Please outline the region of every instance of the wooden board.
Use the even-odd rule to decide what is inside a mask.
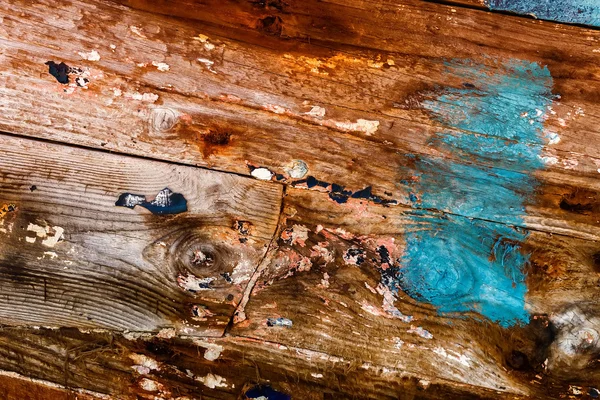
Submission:
[[[222,334],[251,276],[263,255],[275,229],[279,212],[282,188],[233,175],[86,150],[0,135],[0,203],[12,206],[3,213],[0,225],[2,240],[0,244],[0,315],[3,324],[36,325],[50,327],[106,328],[116,330],[155,331],[172,328],[179,332],[211,334]],[[149,201],[166,187],[187,199],[187,211],[174,214],[159,214],[169,208],[120,207],[114,204],[126,193],[145,195]],[[238,222],[244,224],[245,230],[239,229]]]
[[[541,398],[557,395],[554,385],[561,387],[600,380],[595,363],[598,339],[579,341],[586,331],[598,338],[597,268],[593,260],[598,244],[577,239],[533,231],[528,233],[521,251],[531,255],[525,272],[527,288],[526,307],[529,315],[525,324],[504,328],[468,311],[485,310],[487,301],[496,308],[510,307],[511,295],[508,291],[494,300],[494,292],[483,293],[480,288],[501,285],[486,274],[496,266],[481,264],[469,269],[466,254],[457,255],[461,268],[455,271],[458,277],[436,277],[437,293],[446,303],[477,304],[469,310],[437,308],[415,300],[407,285],[393,269],[405,269],[411,230],[439,230],[440,218],[433,213],[421,217],[417,226],[411,216],[412,211],[367,204],[359,199],[340,206],[322,194],[294,189],[288,191],[284,213],[287,219],[277,243],[278,247],[261,267],[261,273],[244,310],[240,310],[232,334],[303,348],[405,371],[419,376],[433,376],[466,384]],[[429,279],[426,274],[443,274],[425,265],[445,256],[432,253],[429,258],[422,259],[420,279]],[[491,223],[489,229],[502,233],[502,226]],[[504,253],[503,267],[510,265],[510,257]],[[402,287],[396,292],[390,289],[390,281]],[[460,240],[468,240],[461,231],[456,233]],[[284,318],[287,323],[276,325],[277,318]],[[451,240],[446,240],[447,247],[454,246]]]
[[[244,394],[258,385],[268,386],[279,393],[308,400],[341,399],[437,399],[442,398],[483,399],[507,398],[497,392],[460,385],[434,378],[430,380],[421,379],[398,369],[383,368],[374,364],[366,368],[355,361],[308,350],[241,338],[229,337],[208,340],[168,339],[149,336],[130,340],[107,333],[84,333],[74,330],[31,330],[16,328],[3,328],[0,332],[0,368],[13,370],[33,376],[39,386],[43,387],[43,382],[58,382],[61,388],[66,388],[81,399],[83,388],[87,388],[88,395],[121,399],[155,399],[155,396],[180,400],[200,398],[205,399],[248,399]],[[511,399],[523,399],[520,395]]]
[[[271,381],[279,390],[303,398],[561,398],[590,390],[597,380],[600,327],[598,295],[600,169],[598,31],[420,1],[288,2],[190,1],[165,2],[85,0],[58,7],[54,3],[8,0],[0,8],[0,98],[0,128],[16,136],[0,136],[2,229],[8,239],[0,244],[1,318],[8,324],[79,328],[66,333],[14,331],[7,337],[0,367],[63,385],[126,398],[240,398],[250,385]],[[166,187],[186,199],[187,212],[164,216],[151,200]],[[103,360],[88,371],[80,364],[69,365],[71,344]],[[138,344],[114,335],[125,330],[154,332]],[[166,368],[155,374],[152,362],[129,354],[133,350],[141,354],[157,353]],[[14,357],[17,333],[31,338],[20,357]],[[33,349],[46,348],[45,361],[36,363]],[[227,334],[214,342],[198,336]],[[108,150],[121,156],[63,144]],[[100,327],[108,332],[82,333]]]
[[[506,22],[501,34],[512,35],[518,28],[528,46],[502,38],[487,15],[466,9],[453,14],[449,7],[419,2],[405,4],[403,13],[379,13],[376,21],[354,16],[367,4],[357,3],[353,9],[328,2],[316,15],[346,15],[356,29],[376,29],[368,36],[327,33],[328,43],[312,29],[289,37],[311,36],[311,43],[283,42],[256,33],[217,28],[122,8],[107,2],[74,3],[70,12],[80,16],[77,23],[64,23],[65,13],[39,2],[35,9],[16,1],[4,4],[4,60],[12,67],[4,73],[0,127],[8,131],[247,174],[255,167],[265,167],[288,182],[298,181],[289,174],[294,160],[303,160],[310,175],[321,181],[339,184],[354,192],[370,186],[376,197],[419,208],[438,208],[450,213],[596,240],[600,237],[594,212],[597,208],[599,150],[596,129],[597,55],[591,46],[600,38],[597,32],[576,28],[526,24],[520,18],[493,16]],[[448,93],[458,90],[473,111],[478,107],[472,85],[494,102],[507,98],[493,83],[511,74],[522,61],[539,73],[542,102],[534,107],[529,103],[538,97],[525,93],[518,109],[501,107],[511,118],[495,114],[499,111],[483,103],[491,118],[509,123],[534,125],[528,137],[495,137],[495,126],[484,128],[456,123],[451,116],[456,107],[445,107]],[[410,185],[411,178],[423,175],[431,178],[433,187],[444,187],[450,197],[480,198],[484,205],[465,207],[444,203],[411,201],[411,195],[424,189]],[[87,89],[77,87],[77,73],[71,74],[71,86],[62,85],[48,73],[48,60],[84,69]],[[502,196],[484,196],[491,186],[504,186],[519,202],[511,212]],[[323,23],[296,17],[290,28],[299,31]],[[485,55],[471,57],[472,67],[447,62],[450,57],[465,58],[479,52],[484,47]],[[419,47],[412,45],[390,26],[406,26],[408,37],[418,37]],[[68,25],[69,38],[46,34]],[[218,19],[214,21],[237,28],[240,21]],[[185,2],[190,17],[205,18]],[[564,39],[549,43],[544,38],[551,33]],[[474,36],[488,39],[481,45],[468,40]],[[233,18],[238,14],[224,11],[217,18]],[[497,177],[508,175],[519,184],[515,185]],[[574,55],[558,60],[553,55],[567,52]],[[517,57],[505,65],[501,57]],[[394,60],[387,70],[382,59]],[[112,24],[97,24],[98,20],[110,20]],[[451,21],[438,16],[446,11]],[[493,39],[481,29],[495,32]],[[487,84],[484,76],[496,76]],[[421,22],[407,25],[406,19]]]

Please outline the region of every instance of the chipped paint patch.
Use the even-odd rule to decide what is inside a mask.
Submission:
[[[214,49],[215,47],[215,45],[210,42],[209,37],[203,34],[199,34],[195,37],[192,39],[200,42],[203,43],[205,49],[210,51]]]
[[[368,136],[372,135],[377,132],[379,128],[380,122],[376,120],[371,120],[359,119],[355,122],[335,122],[335,126],[341,130],[345,131],[362,132]]]
[[[34,237],[27,236],[25,240],[29,243],[35,243],[38,237],[39,238],[43,239],[41,243],[43,246],[50,247],[54,247],[62,238],[64,232],[64,228],[56,226],[54,227],[48,225],[44,227],[31,223],[28,224],[27,231],[29,232],[33,232],[37,235]]]
[[[220,376],[215,374],[210,373],[203,377],[196,377],[195,380],[202,383],[207,387],[211,389],[219,388],[224,387],[222,388],[228,387],[228,384],[226,383],[226,379]]]
[[[167,64],[163,62],[160,62],[152,61],[152,65],[156,67],[158,71],[165,72],[170,70],[170,66]]]
[[[308,240],[308,236],[309,230],[306,226],[302,225],[294,224],[291,228],[285,229],[281,234],[281,239],[285,242],[291,245],[298,245],[305,248],[305,241]]]

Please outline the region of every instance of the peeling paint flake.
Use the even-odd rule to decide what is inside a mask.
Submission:
[[[159,62],[153,61],[152,64],[154,66],[160,71],[163,72],[169,71],[170,67],[169,65],[163,62]]]
[[[369,136],[373,135],[379,128],[380,122],[376,120],[372,120],[358,119],[357,122],[335,122],[335,126],[340,129],[345,131],[349,131],[362,132]]]
[[[89,52],[78,52],[79,55],[82,59],[90,61],[99,61],[100,59],[100,55],[96,50],[92,50]]]

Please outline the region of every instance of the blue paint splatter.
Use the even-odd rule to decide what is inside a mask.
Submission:
[[[466,163],[454,163],[445,159],[412,157],[416,171],[410,179],[400,182],[409,193],[408,199],[415,208],[444,210],[452,215],[421,211],[410,212],[411,226],[406,238],[406,250],[401,261],[402,266],[394,270],[394,278],[386,281],[393,291],[401,289],[417,299],[433,304],[443,313],[475,311],[504,326],[528,321],[529,314],[525,309],[527,255],[523,253],[521,244],[528,234],[510,225],[522,226],[526,202],[533,194],[537,183],[531,173],[544,165],[540,157],[543,142],[543,114],[552,101],[552,79],[548,69],[535,63],[513,60],[490,67],[459,59],[448,64],[449,72],[467,81],[462,88],[450,88],[435,99],[422,103],[434,119],[453,130],[438,133],[432,145],[461,159]],[[503,163],[510,158],[514,170],[492,169],[468,163]],[[487,222],[496,219],[508,225]]]
[[[522,14],[532,15],[539,19],[595,26],[600,27],[600,2],[597,0],[486,0],[486,5],[492,10],[507,11]]]

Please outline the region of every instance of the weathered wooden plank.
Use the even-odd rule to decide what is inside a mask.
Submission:
[[[600,6],[596,0],[557,0],[553,1],[535,0],[458,0],[450,2],[460,5],[478,6],[487,8],[493,11],[501,11],[524,15],[544,20],[554,21],[564,23],[586,25],[600,27]]]
[[[0,319],[3,324],[18,324],[54,327],[102,328],[139,331],[174,330],[187,333],[222,334],[245,287],[273,234],[279,214],[282,187],[233,175],[0,135],[0,205],[6,205],[0,219]],[[147,204],[134,195],[146,196]]]
[[[542,44],[537,35],[544,30],[524,29],[508,16],[505,35],[519,29],[528,46],[512,41],[499,48],[472,20],[476,14],[490,31],[490,17],[467,9],[455,14],[443,6],[407,2],[405,13],[378,12],[384,24],[360,20],[353,14],[367,3],[356,3],[354,12],[336,4],[325,4],[327,15],[345,15],[361,29],[376,29],[368,39],[359,35],[309,35],[319,41],[340,41],[336,50],[297,43],[286,43],[286,54],[271,49],[280,41],[265,39],[262,47],[204,35],[197,24],[138,12],[124,13],[106,3],[75,3],[69,12],[78,15],[76,22],[64,22],[65,12],[50,8],[31,8],[16,2],[4,6],[5,57],[12,68],[5,76],[2,128],[15,132],[212,167],[218,169],[248,174],[253,166],[263,166],[293,182],[289,166],[297,159],[305,160],[309,173],[321,181],[343,185],[355,192],[372,185],[374,195],[419,208],[437,208],[452,213],[592,239],[600,237],[594,212],[598,190],[597,169],[595,93],[594,54],[580,39],[598,40],[598,33],[566,26],[551,32],[565,36],[565,41]],[[76,86],[77,72],[71,76],[73,87],[64,87],[46,72],[48,58],[74,66],[90,68],[86,90]],[[424,201],[426,184],[411,185],[414,176],[430,177],[434,187],[444,187],[455,200],[465,196],[484,203],[459,206],[454,202]],[[533,82],[539,92],[523,92],[512,102],[507,86],[495,84],[505,78],[514,83],[527,85],[519,80],[530,73],[537,77]],[[484,106],[488,118],[478,122],[454,120],[458,99],[470,111]],[[466,57],[480,47],[486,48],[486,57],[473,56],[473,64],[447,64],[451,40],[461,42],[453,56]],[[291,29],[308,29],[307,5],[285,10],[293,16]],[[388,26],[404,26],[423,43],[416,48]],[[238,27],[233,9],[224,8],[214,22]],[[583,89],[579,83],[580,70],[566,72],[575,61],[592,73]],[[563,45],[581,51],[565,62],[548,56],[560,52]],[[69,41],[46,33],[67,24],[72,33]],[[503,134],[490,119],[520,127]],[[512,200],[508,204],[505,196],[484,196],[500,186]],[[190,17],[204,18],[192,4],[183,3]],[[528,60],[504,63],[498,60],[509,54]],[[455,22],[439,20],[439,10],[446,10]],[[431,20],[442,25],[440,33],[431,33]],[[473,44],[474,36],[486,38],[485,45]],[[561,104],[551,99],[554,92],[562,94]],[[364,46],[365,50],[347,49],[343,45]],[[242,32],[250,42],[259,40],[247,32]],[[44,119],[31,112],[42,107]],[[381,60],[389,55],[395,60],[392,65]],[[24,32],[16,21],[26,22],[28,29]],[[529,124],[533,126],[525,135],[519,132]],[[409,27],[404,18],[420,22]],[[111,20],[111,24],[97,24],[97,20]],[[83,100],[89,105],[83,111],[79,105]],[[481,93],[488,100],[478,103]],[[525,72],[511,76],[520,67]],[[201,27],[204,34],[213,28]],[[579,201],[578,193],[587,194]]]
[[[600,379],[596,366],[600,327],[598,295],[597,243],[538,232],[523,231],[520,240],[514,240],[501,224],[476,225],[478,230],[471,239],[470,228],[474,222],[432,213],[415,215],[415,211],[371,205],[354,198],[342,206],[327,201],[325,195],[291,188],[287,194],[284,214],[287,219],[275,249],[262,267],[248,303],[240,310],[232,334],[304,348],[418,374],[540,398],[553,398],[568,385],[592,384]],[[449,236],[447,226],[453,226]]]
[[[83,333],[76,330],[30,330],[19,328],[3,328],[0,332],[0,367],[12,371],[22,371],[47,382],[51,382],[71,390],[78,396],[84,390],[92,390],[100,397],[105,394],[117,399],[147,399],[166,398],[179,400],[190,399],[246,399],[245,393],[259,385],[267,385],[281,394],[290,396],[294,399],[320,400],[331,399],[429,399],[450,398],[473,399],[498,399],[506,397],[495,391],[469,387],[431,377],[414,376],[397,368],[386,368],[373,364],[294,347],[242,338],[229,337],[206,340],[183,338],[168,339],[146,336],[138,340],[127,340],[120,336],[101,332]],[[523,399],[527,397],[515,395],[510,399]]]

